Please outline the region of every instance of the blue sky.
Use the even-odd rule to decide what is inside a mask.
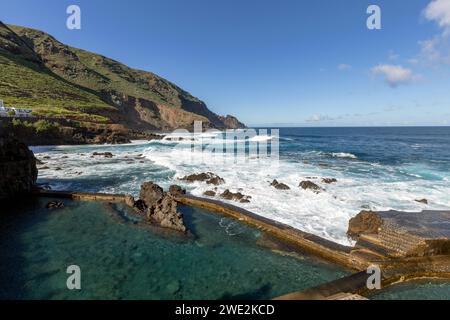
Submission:
[[[141,0],[116,1],[96,0],[78,1],[52,0],[42,1],[0,0],[0,18],[3,22],[36,28],[48,32],[64,43],[99,53],[136,68],[155,72],[180,86],[206,102],[213,111],[222,114],[233,114],[249,125],[302,125],[306,126],[389,125],[450,125],[450,0],[316,0],[312,1],[296,0]],[[71,4],[79,5],[82,13],[82,30],[68,30],[66,26],[66,7]],[[371,3],[380,6],[382,15],[382,30],[370,30],[366,28],[367,8]]]

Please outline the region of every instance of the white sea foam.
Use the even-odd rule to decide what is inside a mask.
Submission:
[[[439,179],[427,180],[418,177],[424,172],[431,175],[430,168],[415,166],[396,167],[362,162],[350,156],[352,171],[342,167],[325,168],[297,161],[282,160],[276,165],[269,159],[248,158],[233,164],[227,162],[213,161],[224,156],[223,154],[193,153],[189,147],[179,148],[153,141],[148,143],[137,143],[133,145],[109,146],[109,150],[115,155],[112,159],[97,157],[91,158],[91,153],[99,149],[106,151],[103,146],[90,146],[48,149],[41,149],[38,155],[51,169],[40,171],[40,178],[49,181],[61,189],[73,187],[74,180],[80,183],[94,181],[99,183],[104,180],[109,183],[97,191],[110,192],[125,192],[137,195],[142,181],[153,180],[166,188],[171,184],[180,184],[187,188],[193,195],[202,196],[205,191],[211,190],[212,186],[202,183],[185,184],[177,178],[190,174],[211,171],[225,179],[225,184],[218,186],[218,195],[226,189],[241,192],[252,197],[250,203],[242,203],[230,202],[260,215],[343,244],[349,244],[346,234],[348,220],[363,209],[419,211],[426,209],[450,209],[450,197],[449,172],[432,172]],[[301,180],[311,180],[327,190],[317,194],[297,187]],[[290,186],[291,190],[283,191],[271,187],[270,183],[274,178]],[[320,180],[324,177],[335,177],[339,182],[332,184],[325,184]],[[430,204],[426,206],[413,200],[426,197]],[[146,160],[136,159],[141,153]],[[133,158],[132,162],[124,157]],[[51,159],[42,159],[49,155]]]
[[[353,154],[349,153],[341,152],[337,153],[334,153],[330,154],[334,157],[339,158],[344,158],[357,159],[357,156]]]

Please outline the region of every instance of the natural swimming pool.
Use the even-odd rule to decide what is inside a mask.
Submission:
[[[260,243],[268,243],[259,230],[246,226],[238,221],[202,210],[184,206],[180,208],[193,235],[187,238],[161,229],[142,227],[129,219],[127,209],[120,205],[110,205],[103,203],[64,200],[65,208],[51,210],[44,208],[49,199],[36,199],[23,203],[15,203],[13,207],[5,209],[0,216],[0,277],[2,285],[0,292],[0,299],[236,299],[268,299],[287,293],[301,290],[345,276],[348,271],[308,256],[281,250],[272,250]],[[78,265],[81,270],[81,290],[68,290],[66,286],[67,275],[66,268],[71,265]]]

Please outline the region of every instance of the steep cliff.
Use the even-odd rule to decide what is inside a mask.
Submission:
[[[172,83],[150,72],[133,69],[121,63],[98,54],[67,46],[45,32],[17,26],[7,25],[0,22],[0,65],[2,69],[0,76],[0,97],[8,104],[32,108],[35,114],[47,117],[62,117],[79,121],[106,124],[120,124],[130,129],[141,130],[149,129],[166,130],[178,128],[191,128],[194,121],[203,121],[206,127],[212,127],[221,129],[245,126],[232,116],[222,117],[209,110],[205,103]]]

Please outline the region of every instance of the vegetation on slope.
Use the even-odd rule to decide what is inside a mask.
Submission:
[[[64,45],[51,36],[41,31],[15,26],[7,26],[0,23],[0,97],[9,105],[32,108],[36,114],[53,117],[63,117],[83,121],[102,123],[118,123],[130,128],[143,129],[168,129],[192,126],[193,121],[200,120],[218,128],[226,128],[231,124],[243,127],[241,123],[218,116],[209,110],[204,103],[170,82],[152,73],[130,68],[116,61],[94,53]]]

